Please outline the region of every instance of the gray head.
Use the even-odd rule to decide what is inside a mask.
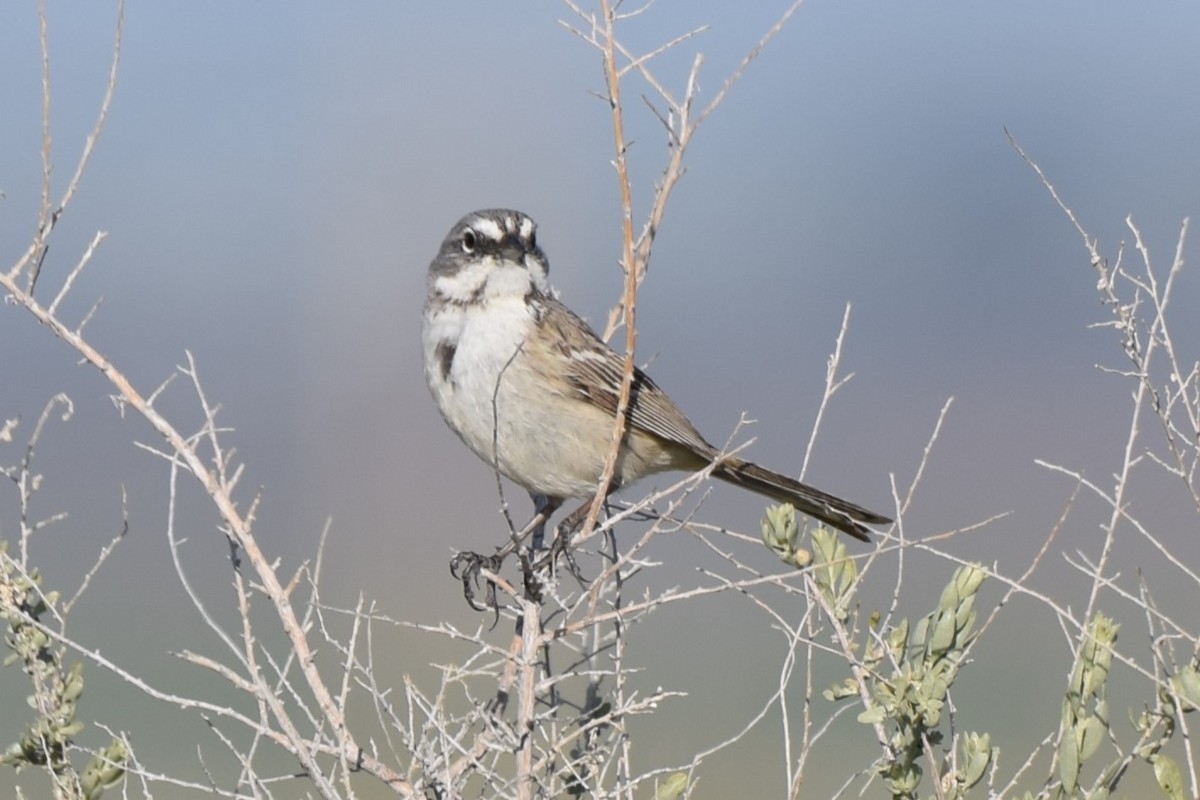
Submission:
[[[539,291],[548,292],[548,263],[536,240],[536,224],[529,216],[519,211],[508,209],[485,209],[472,212],[464,216],[451,228],[429,268],[431,283],[439,277],[457,274],[468,265],[483,266],[487,271],[505,265],[519,265],[528,271],[531,282]]]

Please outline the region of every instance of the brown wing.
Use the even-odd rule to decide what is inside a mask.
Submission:
[[[567,366],[565,378],[572,389],[598,407],[615,416],[623,374],[624,360],[598,337],[583,320],[555,300],[546,300],[541,323],[555,329],[553,340],[560,343]],[[701,435],[672,400],[643,372],[635,366],[627,422],[639,429],[689,448],[705,459],[712,459],[718,453]]]
[[[583,320],[555,300],[547,298],[540,302],[539,323],[553,328],[544,340],[555,341],[566,364],[565,381],[570,390],[611,415],[616,415],[624,365],[623,358],[601,341]],[[861,523],[880,524],[891,522],[888,518],[775,472],[736,458],[729,458],[716,469],[714,476],[781,502],[790,502],[800,511],[864,541],[869,541],[869,530]],[[630,398],[629,425],[685,447],[703,459],[713,461],[720,453],[705,440],[671,399],[641,370],[635,368]]]

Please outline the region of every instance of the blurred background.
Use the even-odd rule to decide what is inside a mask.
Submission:
[[[639,358],[714,443],[726,442],[744,413],[750,458],[782,471],[799,471],[844,306],[853,305],[842,370],[856,373],[827,412],[806,478],[813,484],[885,513],[893,509],[891,485],[909,486],[944,402],[955,398],[905,524],[909,538],[950,531],[1005,512],[1005,519],[945,544],[955,555],[1022,572],[1065,507],[1074,483],[1033,463],[1039,458],[1077,468],[1109,487],[1127,436],[1130,386],[1096,366],[1124,366],[1115,332],[1089,325],[1107,320],[1081,239],[1006,140],[1005,127],[1040,164],[1110,260],[1133,238],[1124,218],[1135,219],[1159,271],[1168,268],[1183,219],[1200,211],[1200,8],[1190,2],[812,3],[805,3],[698,133],[665,219],[639,301]],[[620,211],[599,53],[560,25],[572,12],[550,3],[130,3],[113,108],[82,188],[55,232],[39,289],[52,293],[99,229],[109,234],[63,311],[74,320],[103,298],[88,335],[146,393],[192,355],[246,468],[242,504],[261,486],[260,541],[290,571],[315,554],[325,520],[332,520],[324,566],[325,601],[351,607],[360,592],[397,619],[478,625],[445,565],[456,549],[485,550],[505,538],[493,475],[442,425],[421,377],[419,331],[427,265],[452,222],[471,209],[504,205],[532,214],[563,300],[600,328],[620,292]],[[132,443],[157,443],[145,423],[118,413],[105,382],[19,308],[0,306],[0,419],[21,417],[15,445],[0,445],[0,463],[13,464],[46,401],[63,391],[75,401],[72,420],[49,424],[37,456],[47,481],[36,514],[70,513],[34,542],[49,587],[71,589],[122,524],[121,488],[128,492],[129,531],[69,631],[163,686],[193,692],[225,690],[170,654],[219,646],[180,591],[165,537],[167,466]],[[644,767],[674,762],[724,739],[773,692],[783,649],[750,604],[727,597],[665,612],[639,631],[646,682],[691,693],[642,725]],[[1008,752],[1025,754],[1055,724],[1071,657],[1061,629],[1043,608],[1018,599],[975,653],[988,670],[963,673],[962,689],[994,703],[960,709],[964,729],[989,730]],[[41,66],[34,4],[0,5],[0,265],[11,265],[30,243],[40,198]],[[116,11],[110,3],[49,5],[55,199],[65,187],[104,93]],[[710,30],[653,63],[660,80],[679,94],[696,50],[704,52],[700,98],[707,102],[786,5],[658,1],[620,31],[628,48],[641,53],[702,24]],[[203,726],[91,669],[82,714],[128,730],[149,766],[199,777],[195,746],[221,751]],[[777,796],[783,785],[778,724],[764,723],[746,747],[713,759],[699,796]],[[189,491],[179,512],[190,573],[227,620],[228,554],[201,495]],[[1082,499],[1033,583],[1078,610],[1090,584],[1066,565],[1061,553],[1097,552],[1104,507]],[[633,79],[624,87],[635,210],[640,221],[667,155],[662,129],[639,98],[650,90]],[[431,664],[457,655],[438,639],[400,634],[380,646],[400,675],[432,679]],[[1122,571],[1147,570],[1167,608],[1185,608],[1199,598],[1136,541],[1120,552]],[[900,610],[915,616],[931,609],[951,570],[945,561],[912,559]],[[718,486],[701,512],[707,521],[755,534],[762,501]],[[1194,548],[1196,520],[1158,488],[1143,495],[1172,545]],[[696,583],[695,548],[664,541],[652,587]],[[0,718],[6,745],[24,717],[24,677],[0,670]],[[838,735],[849,765],[868,763],[872,738],[848,715]],[[162,403],[185,431],[201,423],[192,394],[178,381]],[[849,774],[825,768],[810,773],[807,796],[828,796]],[[0,538],[15,537],[18,511],[11,485],[0,502]],[[1196,308],[1198,276],[1184,272],[1178,307]],[[1197,342],[1200,322],[1177,316],[1177,341]],[[743,559],[770,570],[772,555],[747,549]],[[522,493],[509,492],[515,518],[529,513]],[[1113,718],[1151,698],[1129,697]],[[890,578],[871,599],[886,604]]]

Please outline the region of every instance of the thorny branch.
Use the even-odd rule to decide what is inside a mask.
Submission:
[[[258,495],[241,506],[234,496],[244,469],[236,463],[190,353],[179,370],[203,414],[199,429],[187,434],[164,417],[157,403],[172,379],[144,395],[83,336],[94,307],[72,328],[59,311],[106,238],[98,232],[47,303],[37,288],[52,232],[75,195],[107,116],[116,83],[125,10],[119,2],[112,65],[97,120],[62,197],[53,203],[48,28],[43,1],[39,7],[43,94],[41,206],[31,244],[0,280],[10,299],[64,341],[109,382],[120,404],[142,415],[162,442],[145,448],[165,460],[169,470],[167,533],[180,586],[224,647],[222,656],[186,650],[179,658],[218,677],[248,700],[250,710],[163,689],[65,630],[65,619],[100,566],[90,570],[72,600],[61,606],[36,583],[29,542],[64,515],[36,516],[33,450],[53,409],[71,407],[66,397],[47,406],[16,466],[0,468],[17,490],[20,538],[18,558],[3,557],[0,602],[14,597],[14,581],[31,586],[51,621],[17,609],[7,618],[65,651],[80,653],[148,696],[200,714],[239,766],[235,790],[200,756],[208,783],[154,773],[130,753],[127,767],[149,797],[152,782],[235,797],[267,797],[285,776],[260,776],[255,758],[267,743],[294,755],[306,780],[324,797],[353,797],[352,772],[374,775],[400,796],[458,797],[482,783],[493,796],[681,797],[693,791],[706,758],[743,740],[753,728],[778,722],[787,790],[798,798],[815,751],[851,707],[863,712],[879,753],[877,763],[847,778],[840,795],[857,779],[874,780],[896,756],[895,733],[878,713],[882,672],[900,668],[908,622],[898,617],[909,551],[977,570],[1006,588],[978,631],[985,633],[1012,599],[1026,600],[1058,622],[1073,650],[1072,674],[1096,654],[1093,620],[1108,596],[1142,610],[1151,641],[1148,661],[1127,647],[1100,651],[1151,689],[1152,697],[1132,745],[1107,731],[1113,762],[1093,783],[1109,789],[1141,759],[1161,764],[1169,737],[1182,739],[1189,791],[1198,794],[1197,765],[1185,711],[1196,707],[1185,682],[1196,675],[1197,632],[1192,620],[1159,605],[1142,577],[1132,589],[1117,574],[1112,553],[1118,530],[1132,530],[1194,587],[1200,576],[1131,504],[1131,477],[1140,464],[1156,464],[1185,488],[1192,505],[1200,510],[1196,483],[1199,367],[1169,330],[1167,313],[1183,263],[1186,221],[1165,278],[1155,271],[1140,230],[1128,219],[1142,269],[1109,262],[1036,165],[1024,155],[1083,239],[1130,369],[1119,374],[1137,381],[1132,418],[1114,488],[1104,488],[1079,470],[1041,463],[1071,479],[1072,493],[1030,564],[1017,577],[971,563],[941,547],[943,540],[994,527],[1001,514],[943,533],[914,535],[904,525],[950,405],[943,407],[906,490],[894,489],[898,520],[895,536],[864,558],[844,557],[822,565],[831,572],[855,565],[834,603],[809,571],[763,571],[738,555],[755,537],[700,522],[707,469],[599,519],[599,491],[578,547],[595,574],[583,588],[549,577],[543,603],[535,603],[499,575],[489,575],[508,599],[502,612],[517,633],[500,645],[486,631],[392,620],[361,595],[348,609],[327,604],[318,590],[327,526],[313,565],[303,564],[285,580],[255,540]],[[745,599],[781,636],[784,655],[776,683],[748,713],[676,767],[647,762],[634,745],[629,721],[685,697],[679,691],[640,688],[628,655],[630,628],[661,609],[717,595]],[[702,57],[696,54],[680,101],[650,69],[658,56],[695,39],[703,27],[636,56],[617,37],[616,26],[644,11],[621,12],[621,3],[602,0],[599,18],[567,2],[591,32],[569,29],[602,53],[623,214],[624,294],[609,318],[607,336],[624,324],[627,347],[621,409],[627,408],[636,341],[635,299],[672,189],[684,173],[683,154],[697,129],[801,4],[793,2],[702,109],[697,90]],[[190,583],[176,529],[176,500],[190,473],[218,513],[233,569],[230,599],[241,628],[225,628]],[[669,155],[640,234],[635,237],[620,83],[636,74],[658,98],[647,104],[665,128]],[[1082,497],[1101,501],[1110,513],[1099,553],[1070,555],[1068,563],[1091,581],[1085,611],[1028,583]],[[465,647],[467,656],[439,666],[441,680],[430,693],[406,674],[395,689],[384,684],[377,639],[382,628],[400,628]],[[698,545],[732,574],[698,566],[695,583],[663,589],[641,579],[658,568],[652,544],[668,534]],[[1042,739],[1005,782],[995,759],[984,778],[993,794],[1007,795],[1044,760],[1049,764],[1043,797],[1064,784],[1056,772],[1070,728],[1064,724]],[[945,748],[926,735],[920,750],[938,778],[935,795],[949,797],[966,760],[950,702]],[[896,564],[890,607],[873,619],[861,615],[855,597],[869,572],[881,572]],[[848,691],[858,705],[821,706],[814,662],[836,665],[857,681]],[[850,377],[839,373],[849,307],[830,360],[814,434],[832,397]],[[266,646],[252,616],[259,597],[287,640],[282,657]],[[1149,453],[1139,422],[1147,412],[1162,426],[1167,450]],[[375,732],[347,716],[353,699],[364,691],[375,714]],[[636,518],[648,522],[640,536],[617,545],[613,526]],[[606,478],[608,486],[625,417],[618,413]],[[0,443],[10,442],[17,422],[0,425]],[[788,710],[802,707],[799,740]],[[225,723],[248,735],[250,743],[222,728]],[[799,658],[807,660],[802,682],[795,678]],[[975,638],[961,649],[963,659],[974,652]],[[631,584],[644,587],[640,596],[626,596]],[[101,562],[121,538],[119,533],[101,554]],[[872,666],[867,654],[888,653]]]

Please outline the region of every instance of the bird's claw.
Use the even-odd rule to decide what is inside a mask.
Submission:
[[[495,582],[489,578],[484,579],[484,605],[479,605],[475,600],[483,570],[496,574],[503,564],[504,555],[500,553],[489,556],[485,556],[478,553],[468,551],[458,553],[451,559],[450,566],[451,575],[462,582],[464,597],[472,609],[479,611],[492,610],[498,617],[499,609]]]

